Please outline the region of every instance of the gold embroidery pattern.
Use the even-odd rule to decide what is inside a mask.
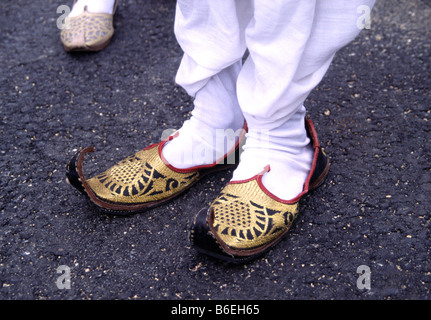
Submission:
[[[224,244],[233,249],[254,249],[272,242],[278,238],[288,230],[296,217],[298,213],[298,203],[290,204],[280,203],[263,192],[255,179],[250,181],[242,183],[231,183],[226,186],[216,200],[213,202],[212,207],[214,214],[214,221],[213,226],[218,237]]]
[[[158,146],[142,150],[133,155],[126,158],[102,173],[88,180],[89,186],[99,198],[113,203],[124,204],[132,204],[145,203],[162,200],[174,195],[182,191],[199,178],[199,172],[180,173],[172,170],[164,164],[158,153]]]

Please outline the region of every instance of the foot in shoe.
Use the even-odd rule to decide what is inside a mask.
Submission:
[[[294,198],[303,191],[304,183],[310,171],[314,153],[305,126],[305,108],[302,108],[295,114],[283,125],[278,128],[271,130],[255,130],[251,129],[247,135],[247,140],[238,167],[234,170],[232,181],[246,180],[262,172],[269,164],[269,171],[264,174],[262,178],[262,182],[265,188],[271,193],[277,197],[284,200],[289,200]]]
[[[237,181],[246,180],[264,171],[265,167],[269,165],[269,171],[264,173],[262,177],[262,182],[264,186],[270,193],[283,200],[289,200],[294,198],[302,192],[305,181],[310,171],[314,151],[310,145],[307,146],[299,149],[297,154],[295,154],[259,148],[248,148],[242,153],[240,162],[233,174],[232,181]]]
[[[69,15],[70,18],[75,17],[83,13],[86,6],[88,12],[97,13],[104,13],[113,14],[115,0],[77,0],[74,4],[72,9]]]

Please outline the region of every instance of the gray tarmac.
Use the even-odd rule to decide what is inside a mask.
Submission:
[[[332,166],[325,184],[301,202],[301,214],[288,234],[278,245],[262,257],[246,264],[232,265],[199,254],[190,246],[188,235],[192,220],[197,211],[211,202],[229,180],[232,172],[226,171],[204,178],[192,189],[168,204],[142,214],[125,217],[112,217],[97,213],[65,179],[65,164],[79,147],[94,146],[96,151],[86,163],[86,175],[94,174],[148,145],[159,141],[164,129],[179,128],[192,109],[191,98],[173,82],[182,54],[173,32],[175,2],[171,0],[121,1],[115,20],[116,33],[109,46],[99,53],[66,53],[60,44],[57,7],[66,3],[50,0],[41,1],[0,1],[0,299],[5,300],[210,300],[397,300],[430,299],[431,280],[430,239],[431,215],[430,112],[431,0],[379,1],[373,11],[371,28],[364,30],[356,40],[340,51],[325,78],[307,99],[306,105]],[[64,270],[69,270],[70,287],[59,278],[69,275]],[[371,271],[369,282],[358,270]]]

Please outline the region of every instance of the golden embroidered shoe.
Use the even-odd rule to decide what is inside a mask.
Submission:
[[[106,13],[96,13],[88,12],[86,7],[84,8],[84,12],[75,17],[67,17],[68,27],[61,30],[60,37],[64,48],[66,52],[77,51],[99,51],[106,47],[109,43],[114,33],[113,18],[119,1],[115,1],[115,2],[112,14]]]
[[[153,144],[131,156],[121,161],[104,172],[87,180],[84,176],[82,166],[85,154],[95,150],[91,147],[80,150],[72,157],[67,166],[66,176],[69,183],[83,193],[104,212],[114,214],[129,214],[143,211],[164,203],[177,196],[189,188],[205,175],[235,166],[238,158],[239,146],[245,138],[245,130],[243,130],[234,148],[221,159],[212,164],[183,169],[178,169],[169,164],[162,154],[162,149],[167,142],[177,137],[178,133],[157,144]]]
[[[303,191],[296,197],[290,200],[283,200],[277,197],[267,190],[262,182],[262,176],[271,169],[267,166],[263,172],[247,180],[229,182],[209,207],[202,210],[195,217],[190,236],[191,243],[201,252],[220,259],[236,263],[246,262],[259,256],[278,242],[287,232],[298,215],[300,199],[310,191],[322,184],[329,170],[329,161],[320,147],[314,127],[311,121],[307,116],[306,120],[307,130],[315,152],[311,169],[304,185]]]

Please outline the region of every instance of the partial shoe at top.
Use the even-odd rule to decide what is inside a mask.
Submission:
[[[64,48],[66,52],[79,51],[100,51],[108,45],[114,33],[113,18],[118,5],[118,0],[115,0],[111,12],[90,12],[87,4],[83,8],[83,12],[75,16],[71,16],[67,17],[67,26],[61,30],[60,37]],[[77,1],[74,1],[74,6],[76,5]]]

